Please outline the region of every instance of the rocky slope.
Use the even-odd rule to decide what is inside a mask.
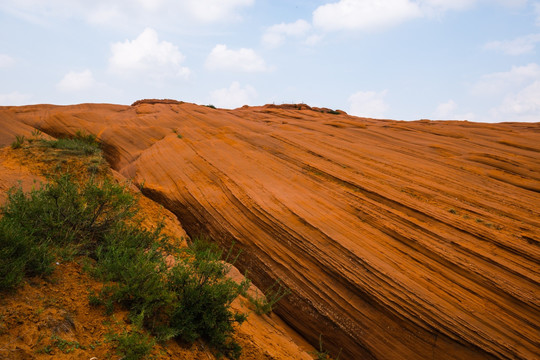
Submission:
[[[112,167],[144,188],[143,192],[176,214],[189,235],[208,234],[228,246],[234,241],[246,250],[239,263],[261,289],[280,278],[294,293],[281,302],[277,314],[315,345],[321,333],[326,346],[335,354],[343,347],[342,359],[540,359],[540,124],[481,124],[462,122],[406,122],[364,119],[302,106],[280,106],[248,107],[230,111],[182,103],[140,102],[135,106],[92,104],[62,107],[46,105],[0,108],[0,145],[10,144],[16,137],[38,129],[50,135],[72,134],[81,129],[99,136]]]
[[[111,341],[111,334],[120,334],[134,329],[127,310],[117,307],[114,313],[107,315],[102,307],[89,306],[89,293],[99,293],[104,284],[90,275],[83,265],[88,259],[67,257],[57,257],[53,273],[47,278],[29,278],[16,291],[2,292],[0,300],[0,360],[59,359],[124,359],[117,353],[115,341]],[[239,313],[248,314],[247,320],[236,328],[234,339],[243,347],[241,360],[287,360],[294,359],[311,360],[314,349],[293,330],[274,314],[258,315],[253,311],[254,307],[246,297],[240,295],[232,304],[232,308]],[[19,184],[28,192],[46,180],[51,173],[68,172],[83,180],[89,176],[89,164],[96,164],[90,160],[97,158],[63,154],[61,150],[45,149],[24,144],[22,148],[14,150],[9,147],[0,149],[0,205],[5,205],[7,190]],[[136,187],[128,184],[129,190],[136,199],[142,226],[152,230],[161,222],[164,226],[163,231],[179,246],[186,246],[186,234],[176,216],[158,204],[143,196]],[[213,360],[223,358],[214,355],[215,351],[200,339],[192,345],[172,340],[154,345],[151,359]],[[106,164],[100,164],[98,173],[91,172],[99,178],[109,175],[121,184],[127,184],[124,177],[107,168]],[[243,275],[232,265],[228,275],[239,283],[244,279]],[[252,284],[247,293],[253,296],[260,296],[260,291]]]

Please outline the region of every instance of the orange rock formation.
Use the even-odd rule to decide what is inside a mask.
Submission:
[[[325,346],[335,354],[343,347],[342,359],[540,359],[540,123],[483,124],[463,122],[404,122],[358,118],[324,109],[284,106],[245,107],[229,111],[183,103],[163,103],[150,101],[131,106],[88,104],[66,107],[46,105],[0,108],[0,145],[9,145],[16,137],[37,129],[51,135],[72,134],[81,129],[98,135],[112,167],[144,188],[143,192],[176,214],[190,235],[208,234],[227,247],[234,241],[245,250],[238,263],[262,290],[280,278],[294,293],[282,301],[276,312],[314,345],[322,334]]]

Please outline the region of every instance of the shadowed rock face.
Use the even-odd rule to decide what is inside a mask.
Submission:
[[[281,302],[276,312],[315,345],[322,333],[324,345],[335,354],[343,347],[342,359],[439,359],[540,358],[540,124],[481,124],[462,122],[405,122],[364,119],[307,108],[253,107],[228,111],[187,104],[141,103],[134,107],[110,105],[0,107],[0,144],[10,144],[16,134],[29,134],[33,127],[51,135],[72,134],[81,129],[97,134],[113,167],[143,187],[143,192],[177,214],[189,234],[208,233],[227,247],[234,241],[245,250],[238,265],[263,289],[280,278],[294,293]]]

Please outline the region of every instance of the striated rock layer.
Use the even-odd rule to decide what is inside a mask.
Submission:
[[[144,193],[174,212],[190,235],[209,234],[227,247],[234,241],[245,251],[238,264],[263,289],[279,279],[294,292],[280,303],[276,313],[315,345],[321,333],[325,347],[335,354],[343,347],[342,359],[540,359],[540,124],[482,124],[462,122],[407,122],[365,119],[305,106],[283,106],[247,107],[229,111],[183,103],[154,103],[150,101],[131,106],[88,104],[64,107],[47,105],[0,108],[0,145],[10,144],[16,135],[27,134],[34,128],[51,135],[72,134],[81,129],[99,135],[112,167],[141,186]]]

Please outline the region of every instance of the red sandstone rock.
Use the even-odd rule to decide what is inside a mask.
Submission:
[[[366,119],[311,110],[272,106],[217,110],[191,104],[143,104],[133,107],[110,105],[0,107],[0,143],[10,145],[16,129],[36,128],[51,135],[72,134],[81,129],[97,134],[113,167],[136,183],[144,183],[144,193],[175,213],[191,236],[205,232],[228,247],[234,239],[245,251],[238,264],[241,271],[247,270],[257,286],[264,289],[279,278],[294,291],[276,310],[280,316],[315,345],[322,332],[324,343],[335,355],[343,347],[342,359],[540,359],[540,124],[482,124],[463,122],[406,122]]]

